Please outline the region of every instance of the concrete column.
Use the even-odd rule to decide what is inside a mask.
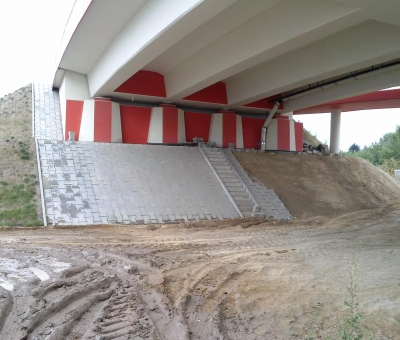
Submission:
[[[334,154],[338,154],[340,151],[340,131],[341,113],[341,109],[333,108],[331,110],[331,121],[330,142],[330,153]]]

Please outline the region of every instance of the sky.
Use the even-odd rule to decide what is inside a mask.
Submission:
[[[0,0],[1,9],[0,15],[0,97],[1,97],[33,82],[51,84],[55,65],[55,55],[61,40],[64,28],[75,0]]]
[[[400,124],[400,108],[390,109],[369,110],[346,112],[341,112],[340,149],[347,152],[349,148],[354,142],[362,148],[370,145],[374,142],[378,142],[381,137],[385,134],[396,130],[396,126]],[[316,136],[320,141],[329,145],[330,141],[330,113],[318,114],[294,115],[294,120],[303,122],[303,127]]]
[[[75,0],[0,0],[1,9],[0,15],[0,97],[33,82],[45,84],[51,84],[55,70],[55,56],[61,41],[64,28]],[[400,125],[400,109],[390,109],[386,110],[378,110],[351,112],[343,112],[341,118],[341,137],[340,146],[342,151],[347,151],[351,144],[355,143],[362,147],[376,142],[386,133],[395,131],[396,125]],[[315,135],[323,142],[329,144],[330,134],[330,114],[313,114],[309,115],[296,115],[295,119],[303,122],[305,128]]]

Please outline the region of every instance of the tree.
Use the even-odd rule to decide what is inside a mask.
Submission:
[[[360,150],[360,146],[355,143],[353,143],[349,148],[349,152],[353,153],[355,152],[359,152]]]

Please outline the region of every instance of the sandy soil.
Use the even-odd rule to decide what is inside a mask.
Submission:
[[[334,330],[334,321],[346,314],[346,287],[349,282],[348,264],[357,266],[359,289],[357,295],[366,328],[382,331],[380,338],[399,339],[400,325],[400,214],[378,215],[369,211],[360,211],[334,218],[315,218],[277,222],[254,219],[256,218],[175,225],[110,226],[40,229],[4,229],[0,231],[0,339],[192,339],[282,339],[319,338]]]
[[[301,218],[313,216],[331,216],[364,209],[375,209],[389,201],[400,199],[400,183],[386,173],[361,158],[299,154],[273,154],[235,153],[236,157],[248,173],[254,180],[262,182],[269,188],[273,188],[292,215]]]

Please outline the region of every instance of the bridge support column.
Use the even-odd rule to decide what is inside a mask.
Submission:
[[[330,153],[334,154],[338,154],[340,151],[340,133],[341,113],[341,109],[333,108],[331,110],[331,120],[330,141]]]

